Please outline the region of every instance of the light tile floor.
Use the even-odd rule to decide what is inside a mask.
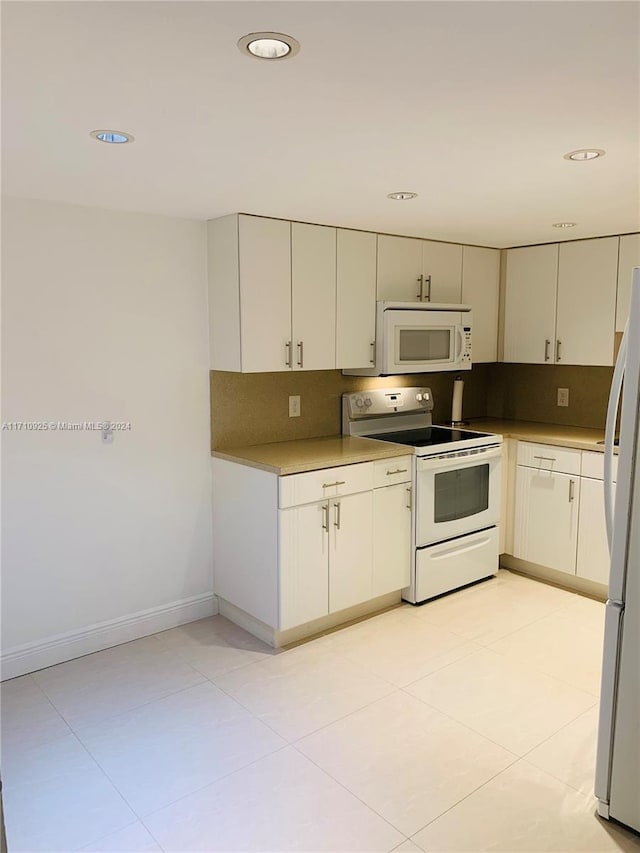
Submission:
[[[114,853],[209,851],[640,851],[640,838],[597,818],[592,794],[604,607],[597,603],[504,571],[498,577],[417,608],[406,605],[279,654],[218,616],[70,662],[2,684],[2,770],[9,853],[88,851]]]

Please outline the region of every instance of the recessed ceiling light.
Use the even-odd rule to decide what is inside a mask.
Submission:
[[[575,161],[586,161],[595,159],[605,155],[605,151],[601,149],[580,149],[571,151],[564,155],[564,159]]]
[[[557,222],[559,223],[554,223],[553,222],[552,227],[557,228],[561,228],[563,229],[568,228],[575,227],[577,223],[573,222]]]
[[[239,39],[237,44],[242,53],[247,53],[255,58],[267,60],[279,60],[295,56],[300,51],[300,44],[296,39],[286,34],[273,32],[258,32],[248,34]]]
[[[102,142],[112,144],[124,144],[135,141],[133,135],[124,132],[111,130],[95,130],[90,133],[90,137]]]
[[[399,192],[394,192],[387,195],[387,199],[388,198],[395,200],[407,200],[411,199],[416,198],[418,194],[413,192],[403,191]]]

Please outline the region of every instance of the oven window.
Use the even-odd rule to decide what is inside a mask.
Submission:
[[[435,523],[447,522],[468,517],[487,510],[489,505],[489,464],[480,465],[435,474]]]
[[[417,327],[415,328],[399,328],[399,337],[398,357],[400,362],[416,362],[449,361],[450,357],[452,329],[448,328],[431,328]]]

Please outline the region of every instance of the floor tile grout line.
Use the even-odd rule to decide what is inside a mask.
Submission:
[[[413,841],[416,835],[423,831],[434,822],[440,819],[451,810],[456,808],[463,802],[476,793],[495,779],[524,759],[517,757],[513,761],[492,776],[463,797],[453,805],[444,810],[441,814],[429,821],[423,826],[409,837],[418,847],[417,842]]]
[[[381,814],[357,794],[349,788],[342,782],[317,763],[315,760],[297,748],[296,744],[291,744],[297,753],[314,765],[318,770],[336,783],[345,791],[356,799],[361,803],[370,811],[402,835],[404,839],[396,847],[400,845],[411,838],[407,834],[388,819]]]

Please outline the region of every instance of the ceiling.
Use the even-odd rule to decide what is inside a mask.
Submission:
[[[11,195],[204,219],[237,211],[499,247],[632,231],[639,229],[639,5],[634,2],[308,2],[6,2],[2,2],[3,141],[3,192]],[[245,33],[266,30],[286,32],[300,40],[301,52],[291,60],[269,63],[241,55],[235,43]],[[88,132],[99,127],[134,133],[134,144],[113,147],[91,140]],[[589,163],[564,161],[563,153],[583,146],[605,149],[607,156]],[[400,202],[385,198],[397,189],[418,192],[418,199]],[[578,227],[561,231],[550,226],[557,221],[575,221]]]

